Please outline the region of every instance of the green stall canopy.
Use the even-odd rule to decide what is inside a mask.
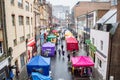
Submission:
[[[52,34],[47,36],[47,41],[51,41],[51,39],[56,38],[56,36]]]

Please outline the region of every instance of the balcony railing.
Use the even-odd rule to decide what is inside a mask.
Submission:
[[[9,57],[12,58],[12,54],[11,54],[13,50],[12,47],[9,47],[8,51],[7,51],[0,56],[0,62],[4,60]]]
[[[4,54],[0,56],[0,62],[11,56],[11,54]]]

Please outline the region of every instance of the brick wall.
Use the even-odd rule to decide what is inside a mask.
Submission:
[[[119,24],[114,35],[113,34],[112,43],[112,47],[110,55],[111,53],[111,61],[109,65],[110,65],[110,75],[108,76],[114,76],[114,80],[120,80],[120,24]]]
[[[120,73],[120,24],[119,24],[114,35],[113,34],[112,43],[112,47],[110,55],[111,53],[111,61],[109,65],[110,65],[110,75],[107,76],[113,76],[114,78],[114,80],[120,80],[120,75],[119,77]],[[117,11],[117,22],[120,23],[120,1],[118,0]]]
[[[118,0],[118,2],[117,9],[118,11],[117,16],[118,14],[117,18],[117,22],[120,23],[120,0]]]
[[[98,10],[97,15],[97,20],[98,20],[102,17],[104,16],[102,15],[106,15],[104,14],[109,10]]]
[[[110,9],[110,3],[108,2],[103,2],[105,3],[101,2],[80,2],[77,6],[74,6],[73,10],[74,8],[74,14],[75,12],[74,16],[75,18],[79,16],[80,15],[86,14],[88,12],[95,11],[93,10],[103,9],[107,10]]]

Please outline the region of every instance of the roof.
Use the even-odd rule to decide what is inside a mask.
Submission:
[[[71,37],[67,37],[66,40],[67,43],[77,43],[79,42],[75,39],[77,38]]]
[[[41,46],[44,47],[55,47],[55,44],[50,42],[46,42],[48,43],[45,43]]]
[[[37,72],[32,72],[32,79],[35,80],[51,80],[50,76],[46,76],[41,74]]]
[[[27,45],[27,46],[32,47],[36,44],[35,41],[35,39],[33,39],[29,41]]]
[[[99,23],[102,24],[109,24],[116,23],[117,19],[116,20],[117,16],[117,9],[112,9],[110,10],[101,18],[97,21],[98,25]]]
[[[36,56],[32,58],[27,65],[28,66],[49,66],[50,64],[50,58],[46,58],[41,56]]]
[[[79,56],[75,57],[72,57],[72,66],[77,67],[83,67],[94,66],[94,62],[87,56]]]

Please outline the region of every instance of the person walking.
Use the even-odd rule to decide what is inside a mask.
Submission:
[[[55,54],[56,56],[57,52],[55,49]]]
[[[61,50],[59,48],[58,51],[59,55],[61,55]]]
[[[58,43],[56,42],[55,44],[57,49],[57,47]]]
[[[61,46],[62,52],[63,50],[63,43]]]
[[[68,63],[70,60],[70,54],[67,55],[68,59]]]
[[[73,57],[75,57],[75,53],[76,53],[74,48],[73,53]]]
[[[63,49],[62,54],[64,56],[65,51]]]

